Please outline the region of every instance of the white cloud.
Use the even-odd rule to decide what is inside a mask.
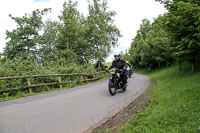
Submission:
[[[62,9],[62,6],[64,2],[64,0],[52,0],[48,2],[42,1],[44,2],[35,2],[32,0],[7,0],[2,2],[1,1],[0,8],[1,15],[0,28],[0,52],[2,52],[6,42],[5,38],[6,36],[6,30],[10,31],[14,28],[16,27],[16,23],[9,17],[9,13],[10,14],[15,17],[19,17],[23,16],[27,13],[28,14],[32,12],[33,10],[37,9],[52,8],[52,13],[48,14],[50,15],[52,19],[56,19],[58,15]]]
[[[108,0],[108,2],[109,10],[113,10],[116,11],[117,15],[115,17],[115,23],[116,25],[119,29],[120,30],[123,37],[119,39],[119,42],[120,46],[115,48],[113,51],[113,53],[121,51],[129,48],[132,40],[135,36],[136,32],[139,28],[142,19],[146,18],[151,20],[159,15],[167,11],[165,11],[164,7],[154,0]],[[11,30],[16,27],[15,26],[15,22],[7,15],[10,14],[13,16],[22,16],[26,13],[30,13],[34,10],[37,9],[52,8],[52,12],[48,15],[53,19],[57,19],[58,14],[59,14],[63,7],[62,6],[65,0],[51,0],[48,2],[35,2],[32,0],[7,0],[2,2],[1,1],[0,8],[1,16],[0,27],[0,52],[2,52],[5,45],[6,40],[5,39],[6,35],[5,34],[6,30],[12,31]],[[88,3],[87,0],[77,0],[78,2],[78,10],[85,15],[87,14]],[[108,57],[107,61],[111,61],[112,57]]]

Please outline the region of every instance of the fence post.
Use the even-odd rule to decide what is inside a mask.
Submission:
[[[97,80],[98,79],[100,74],[100,73],[97,72],[96,75]],[[96,81],[96,80],[95,79],[95,81]]]
[[[81,80],[82,84],[84,79],[83,76],[84,75],[81,75]]]
[[[63,89],[62,84],[62,82],[61,77],[57,77],[59,78],[59,83],[60,89]]]
[[[28,86],[30,87],[31,85],[31,83],[30,78],[27,78]],[[32,89],[33,88],[29,88],[29,93],[32,93]]]
[[[96,73],[95,71],[94,78],[95,80],[96,77]]]

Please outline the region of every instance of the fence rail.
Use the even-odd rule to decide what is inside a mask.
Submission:
[[[81,73],[65,74],[53,74],[37,75],[21,76],[5,77],[1,77],[0,80],[4,80],[21,79],[27,79],[27,82],[28,86],[22,86],[14,88],[12,88],[0,89],[0,93],[12,91],[17,90],[21,90],[30,88],[29,89],[29,93],[32,93],[32,88],[40,87],[45,86],[60,85],[58,86],[62,89],[63,88],[62,85],[65,84],[79,83],[81,82],[94,81],[99,79],[105,76],[105,71],[100,71],[102,72],[90,73],[91,74]],[[31,80],[29,79],[33,78],[37,78],[38,77],[58,77],[58,81],[60,82],[45,83],[37,84],[31,84]],[[80,76],[82,77],[81,79],[83,80],[74,81],[70,81],[62,82],[62,77],[71,77],[73,76]],[[83,75],[84,76],[94,76],[93,78],[83,79]]]

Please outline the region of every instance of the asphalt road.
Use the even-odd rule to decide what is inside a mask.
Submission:
[[[102,81],[100,82],[69,89],[59,91],[40,95],[27,97],[4,102],[0,102],[0,133],[79,133],[90,132],[92,128],[93,128],[101,124],[121,110],[138,97],[147,89],[150,83],[149,78],[145,76],[137,74],[134,74],[129,80],[129,85],[125,93],[118,93],[114,96],[111,96],[108,91],[108,80]]]

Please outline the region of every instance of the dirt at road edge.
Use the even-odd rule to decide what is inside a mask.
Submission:
[[[146,91],[146,92],[139,97],[131,103],[125,108],[109,119],[104,123],[101,125],[95,128],[90,132],[93,133],[105,133],[107,131],[114,133],[119,132],[121,127],[122,126],[126,124],[130,123],[131,119],[138,113],[147,106],[150,102],[151,97],[153,92],[157,86],[157,80],[153,79],[150,86]]]

